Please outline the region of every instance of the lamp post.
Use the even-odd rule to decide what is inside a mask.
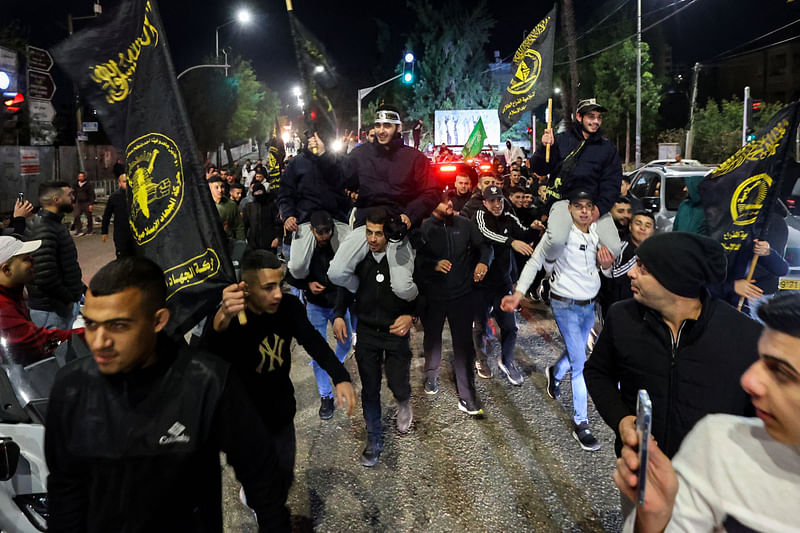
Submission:
[[[403,74],[401,73],[386,80],[376,85],[370,87],[358,89],[357,94],[357,106],[358,112],[357,135],[360,140],[361,116],[361,100],[375,89],[403,76]]]
[[[222,28],[235,22],[245,25],[249,24],[252,20],[252,15],[249,10],[242,8],[236,13],[236,17],[216,27],[215,34],[215,53],[217,61],[219,61],[220,50],[219,47],[219,30]]]
[[[636,115],[635,138],[635,168],[640,167],[641,157],[641,71],[642,41],[642,31],[641,22],[642,18],[641,9],[641,0],[637,0],[637,58],[636,73],[637,77],[636,92]]]

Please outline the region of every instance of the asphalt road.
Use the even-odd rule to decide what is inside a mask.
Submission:
[[[452,355],[447,327],[439,394],[430,397],[423,392],[422,332],[412,333],[412,400],[415,420],[410,434],[400,436],[394,429],[395,404],[387,387],[383,386],[385,449],[375,469],[362,468],[359,461],[366,437],[360,405],[350,420],[340,409],[329,422],[318,419],[319,399],[308,355],[299,347],[294,348],[292,376],[299,408],[295,420],[298,443],[295,480],[288,500],[295,531],[347,532],[396,531],[448,532],[452,531],[497,532],[619,531],[621,524],[618,492],[610,476],[614,468],[613,433],[601,422],[590,401],[590,423],[603,447],[597,452],[583,452],[571,435],[571,394],[569,381],[562,383],[559,401],[547,398],[543,371],[563,351],[563,343],[548,308],[534,306],[518,317],[517,359],[527,376],[522,386],[516,387],[500,376],[494,361],[495,377],[488,381],[475,377],[486,415],[482,420],[473,419],[458,410],[453,375],[448,360]],[[223,506],[226,532],[256,532],[257,528],[249,510],[238,501],[239,486],[230,467],[224,467]],[[114,257],[113,243],[102,244],[98,234],[75,238],[86,283],[98,268]],[[359,394],[360,388],[355,360],[345,363]],[[494,343],[494,353],[499,355],[499,345]]]

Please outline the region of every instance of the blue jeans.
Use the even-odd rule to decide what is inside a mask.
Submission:
[[[317,331],[321,334],[324,339],[327,339],[327,326],[329,322],[332,324],[334,320],[334,309],[321,307],[307,302],[306,307],[308,319]],[[330,376],[320,367],[316,361],[312,359],[311,363],[317,384],[319,393],[321,398],[333,398]],[[348,310],[344,318],[347,329],[347,337],[344,343],[337,342],[335,354],[339,361],[343,362],[347,354],[350,350],[352,342],[352,331],[350,323],[350,315]]]
[[[582,306],[551,299],[551,307],[557,324],[567,348],[555,364],[555,381],[561,381],[569,370],[571,373],[571,381],[575,424],[588,421],[587,410],[587,391],[583,374],[584,367],[586,360],[586,347],[588,338],[595,321],[594,304]]]
[[[31,320],[36,325],[48,329],[55,328],[65,330],[70,330],[80,310],[78,303],[75,303],[67,315],[61,315],[55,312],[49,311],[30,309]]]

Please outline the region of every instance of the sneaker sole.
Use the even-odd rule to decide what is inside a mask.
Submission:
[[[493,373],[491,372],[491,368],[487,367],[488,373],[483,372],[480,368],[479,369],[476,364],[476,373],[480,378],[485,379],[490,379],[493,377]]]
[[[458,404],[458,408],[463,412],[471,416],[478,416],[482,417],[484,414],[482,407],[475,411],[469,411],[459,400]]]
[[[600,449],[602,445],[598,442],[595,446],[588,446],[582,443],[579,438],[576,432],[573,431],[572,434],[573,438],[577,441],[581,448],[585,451],[596,451]]]
[[[546,391],[547,395],[552,399],[556,400],[558,395],[551,393],[550,387],[551,379],[551,375],[552,371],[550,366],[545,369],[546,380],[547,378]]]
[[[439,392],[437,388],[436,390],[431,391],[425,390],[425,393],[428,395],[435,395]]]
[[[510,373],[506,367],[500,363],[499,362],[498,368],[504,373],[506,377],[512,385],[517,386],[521,386],[524,381],[524,378],[520,378],[519,382],[516,382],[511,378]]]

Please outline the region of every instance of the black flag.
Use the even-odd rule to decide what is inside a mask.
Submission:
[[[767,126],[757,135],[756,139],[745,145],[701,181],[699,188],[707,220],[710,236],[721,243],[729,253],[738,251],[753,238],[762,238],[770,211],[777,199],[785,170],[791,157],[791,150],[794,145],[800,107],[797,101],[782,109],[771,118]]]
[[[553,57],[556,17],[556,9],[555,4],[546,17],[536,25],[524,40],[514,55],[512,66],[513,75],[507,87],[503,93],[498,112],[500,120],[506,129],[518,121],[525,112],[545,102],[552,91]]]
[[[222,288],[236,280],[216,208],[212,201],[177,84],[164,29],[155,0],[121,0],[115,8],[98,17],[97,23],[71,37],[53,50],[54,59],[79,87],[81,94],[95,109],[113,143],[124,151],[128,170],[128,198],[130,209],[130,225],[140,253],[158,263],[164,270],[168,287],[168,304],[172,317],[168,327],[171,333],[185,333],[218,304]]]

